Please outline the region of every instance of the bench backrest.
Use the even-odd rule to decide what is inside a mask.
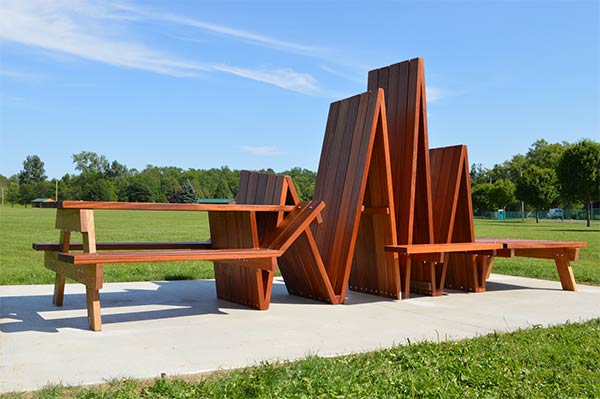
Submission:
[[[382,90],[374,90],[331,104],[329,112],[313,198],[324,201],[327,205],[323,213],[323,224],[311,226],[316,242],[335,293],[344,297],[348,283],[353,260],[363,263],[361,270],[374,276],[387,269],[386,260],[391,259],[383,252],[384,242],[392,243],[395,232],[393,220],[394,211],[392,201],[389,152],[386,131],[385,107]],[[363,208],[383,210],[385,216],[377,218],[362,212]],[[362,237],[357,245],[358,236]]]
[[[430,149],[431,173],[435,242],[440,243],[463,242],[475,242],[470,176],[467,153],[467,147],[462,145]]]
[[[384,88],[387,117],[396,218],[396,224],[399,244],[417,244],[433,242],[433,218],[431,194],[430,167],[428,140],[426,101],[423,59],[417,58],[370,71],[368,75],[368,90]]]

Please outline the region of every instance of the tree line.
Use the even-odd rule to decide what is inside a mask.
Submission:
[[[239,181],[239,170],[232,170],[225,165],[220,168],[183,170],[177,167],[161,167],[149,165],[140,171],[92,152],[85,151],[71,156],[78,174],[66,174],[60,179],[47,180],[43,161],[36,155],[27,156],[19,173],[10,177],[0,176],[0,183],[5,193],[5,200],[11,203],[29,204],[33,199],[39,197],[80,200],[101,201],[159,202],[193,203],[200,198],[235,198]],[[575,208],[585,207],[589,226],[593,201],[600,201],[600,143],[585,138],[576,143],[549,143],[542,138],[532,144],[525,155],[519,154],[500,164],[487,168],[480,164],[473,164],[470,170],[474,211],[478,213],[500,209],[519,211],[523,202],[527,210],[534,210],[538,221],[540,210],[552,207]],[[291,176],[301,199],[306,200],[312,198],[316,179],[316,172],[297,167],[280,172]],[[271,168],[262,171],[274,173]]]
[[[521,211],[522,202],[526,210],[535,210],[536,222],[539,222],[539,211],[553,207],[572,208],[585,208],[589,227],[593,203],[600,200],[600,143],[585,138],[575,143],[549,143],[541,138],[532,144],[525,155],[517,154],[510,159],[489,169],[477,163],[470,166],[473,206],[476,214],[499,209]]]
[[[47,180],[44,163],[37,155],[28,155],[23,164],[23,169],[17,174],[8,178],[0,175],[0,184],[5,190],[5,200],[13,205],[16,203],[26,205],[36,198],[53,198],[63,200],[151,202],[193,203],[202,198],[235,198],[239,182],[239,170],[233,170],[226,166],[209,169],[190,169],[186,170],[176,167],[163,167],[148,165],[140,171],[115,161],[109,161],[105,156],[85,151],[71,156],[78,174],[66,174],[60,179]],[[296,167],[282,172],[292,177],[299,196],[303,199],[311,199],[317,174],[309,170]],[[266,169],[262,172],[276,173],[271,169]]]

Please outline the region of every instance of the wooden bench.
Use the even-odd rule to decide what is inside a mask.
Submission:
[[[34,243],[32,248],[45,251],[45,266],[56,273],[54,303],[60,307],[63,302],[66,276],[85,285],[89,325],[93,331],[101,331],[101,320],[99,292],[103,284],[103,263],[155,262],[193,260],[225,261],[229,264],[241,268],[272,273],[277,267],[277,260],[320,213],[325,206],[323,201],[312,201],[290,206],[232,204],[228,205],[135,203],[65,201],[57,203],[56,228],[60,230],[60,243]],[[94,209],[185,211],[208,211],[210,215],[217,215],[222,226],[211,228],[211,243],[200,242],[176,243],[109,243],[95,244]],[[246,284],[231,286],[231,290],[256,292],[249,279]],[[272,224],[261,223],[262,214],[270,214],[279,222]],[[71,232],[82,233],[83,242],[70,244]],[[236,243],[224,248],[215,248],[215,242],[221,242],[224,238]],[[121,250],[121,252],[96,252],[100,249],[110,251]],[[245,298],[241,302],[248,305],[248,296],[241,295]],[[70,250],[83,250],[76,253]],[[255,307],[260,308],[257,302]]]
[[[554,260],[561,284],[563,290],[576,291],[576,284],[570,262],[578,260],[580,248],[588,246],[586,242],[569,242],[563,241],[541,240],[512,239],[498,238],[477,238],[476,243],[486,244],[491,243],[497,243],[502,245],[502,249],[497,251],[495,256],[508,258],[517,257],[523,257]],[[486,277],[489,277],[493,266],[493,262],[488,269]]]

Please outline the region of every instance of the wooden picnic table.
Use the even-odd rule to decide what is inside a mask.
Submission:
[[[33,249],[45,251],[45,266],[56,273],[54,303],[60,307],[63,302],[66,276],[85,285],[90,329],[97,331],[101,330],[100,302],[99,291],[102,287],[104,278],[103,263],[156,262],[190,260],[224,261],[235,267],[250,268],[260,275],[261,271],[272,272],[278,268],[277,260],[319,214],[325,205],[322,201],[313,201],[292,205],[210,204],[179,204],[78,201],[63,201],[57,203],[56,228],[60,230],[59,243],[33,243]],[[109,210],[183,211],[205,211],[209,213],[209,223],[211,238],[210,242],[143,242],[97,243],[94,216],[96,209]],[[268,284],[261,277],[243,284],[219,284],[226,292],[227,299],[259,309],[268,309],[270,297],[270,287],[248,287],[252,284]],[[82,243],[71,243],[71,232],[79,232],[82,236]],[[274,215],[266,218],[259,215]]]

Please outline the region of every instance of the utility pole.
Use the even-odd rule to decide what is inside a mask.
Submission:
[[[521,209],[522,217],[522,221],[525,221],[524,206],[524,202],[525,201],[521,200]],[[523,170],[521,168],[520,173],[521,179],[523,175]]]
[[[56,178],[55,183],[55,201],[58,201],[58,181]]]

